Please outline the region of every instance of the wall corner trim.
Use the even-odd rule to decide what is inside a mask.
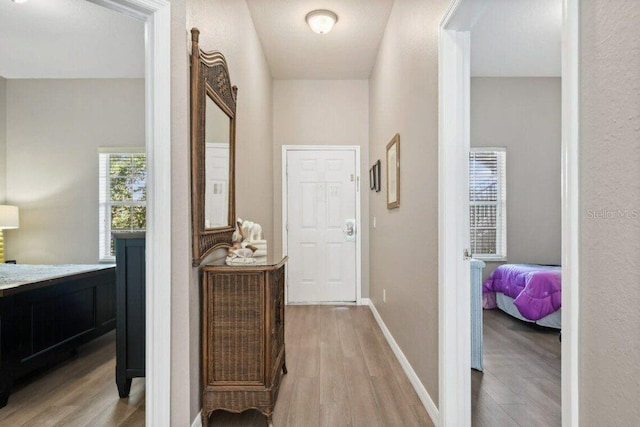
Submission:
[[[433,422],[436,427],[439,425],[439,411],[431,397],[417,375],[413,368],[388,329],[385,324],[372,301],[367,298],[362,298],[362,305],[368,305],[383,334],[404,371],[419,397]]]
[[[202,427],[202,425],[201,410],[196,416],[191,425],[191,427]]]

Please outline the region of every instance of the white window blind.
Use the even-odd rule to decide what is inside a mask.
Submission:
[[[142,152],[103,152],[99,153],[99,221],[100,261],[115,261],[115,250],[112,232],[139,231],[144,231],[146,227],[146,155]]]
[[[470,198],[470,209],[471,249],[474,257],[481,259],[496,260],[506,259],[506,153],[504,148],[478,148],[471,151],[469,160]]]

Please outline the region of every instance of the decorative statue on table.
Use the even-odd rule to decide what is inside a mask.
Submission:
[[[267,252],[267,242],[263,239],[262,228],[259,224],[250,221],[237,218],[236,225],[236,229],[233,235],[232,242],[232,247],[228,249],[226,260],[226,264],[231,265],[251,265],[266,262]]]

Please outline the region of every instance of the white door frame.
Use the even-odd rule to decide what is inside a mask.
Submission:
[[[350,145],[282,145],[282,256],[288,255],[288,232],[287,228],[288,218],[288,193],[287,189],[288,179],[288,157],[287,155],[289,151],[355,151],[356,191],[356,233],[357,237],[356,244],[356,304],[362,306],[363,302],[361,289],[362,265],[362,258],[361,260],[362,248],[361,215],[361,186],[360,179],[361,173],[360,160],[360,146]],[[288,305],[288,290],[285,286],[285,301]]]
[[[470,298],[468,281],[459,281],[470,264],[463,261],[463,251],[470,237],[460,235],[459,224],[468,222],[468,212],[463,208],[469,202],[463,198],[468,190],[468,182],[461,178],[468,174],[468,153],[465,148],[470,138],[470,29],[487,4],[482,0],[454,0],[441,21],[439,36],[439,312],[439,419],[435,422],[442,427],[468,427],[471,422],[470,387],[470,332],[469,309]],[[578,427],[579,405],[578,361],[579,243],[579,57],[579,0],[563,0],[562,93],[562,269],[563,278],[562,313],[562,427]],[[459,215],[446,215],[454,212]]]
[[[171,322],[171,141],[171,60],[170,56],[171,42],[171,26],[170,3],[166,0],[87,0],[145,22],[145,124],[147,163],[147,189],[148,195],[147,210],[146,267],[146,337],[145,420],[146,426],[170,426]]]

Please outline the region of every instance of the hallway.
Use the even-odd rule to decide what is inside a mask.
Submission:
[[[290,306],[286,307],[286,345],[288,374],[284,376],[274,415],[274,425],[279,427],[350,426],[368,427],[385,426],[433,426],[427,413],[385,339],[368,307],[342,306]],[[255,411],[248,411],[239,415],[219,412],[215,412],[211,419],[212,425],[223,427],[239,426],[265,426],[264,417]]]

